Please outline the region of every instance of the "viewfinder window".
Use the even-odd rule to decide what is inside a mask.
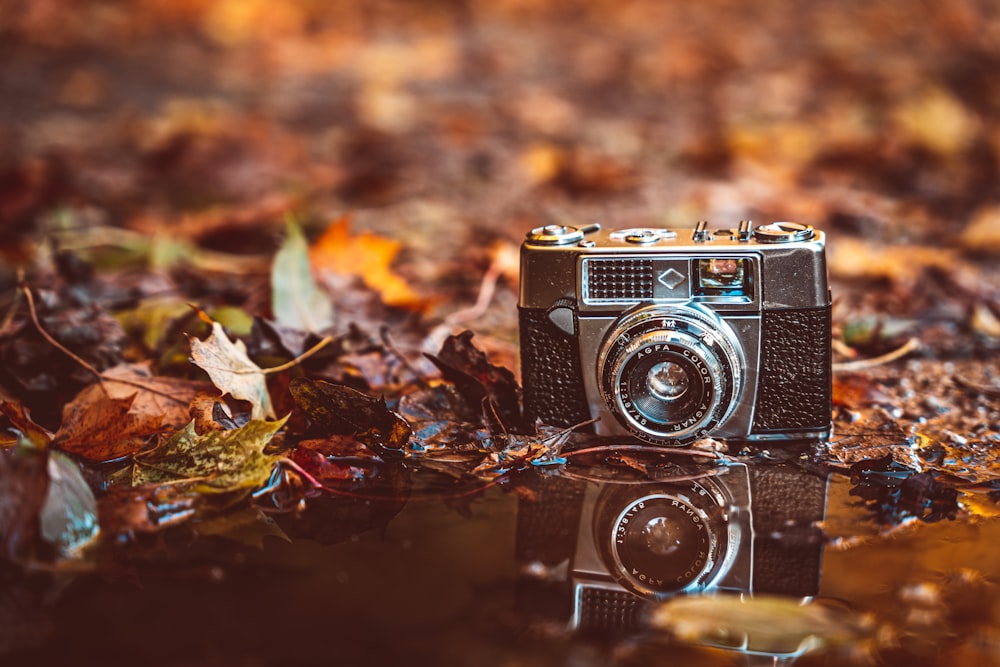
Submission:
[[[748,279],[749,269],[748,262],[742,258],[706,258],[697,260],[697,274],[698,280],[697,293],[701,295],[722,296],[735,296],[748,295]]]

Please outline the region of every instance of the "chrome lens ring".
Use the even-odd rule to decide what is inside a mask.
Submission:
[[[609,408],[628,430],[641,439],[658,444],[680,444],[707,435],[731,414],[742,386],[742,367],[738,344],[731,328],[714,313],[690,306],[678,307],[647,306],[627,314],[610,333],[601,351],[598,367],[599,379],[602,395]],[[669,398],[654,391],[651,375],[665,365],[685,373],[684,390]]]

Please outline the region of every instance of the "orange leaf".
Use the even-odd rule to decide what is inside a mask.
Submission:
[[[407,282],[392,271],[391,264],[403,246],[399,241],[382,237],[370,232],[362,232],[353,236],[350,231],[351,218],[348,214],[333,222],[310,248],[310,259],[316,271],[359,277],[366,286],[380,294],[383,302],[388,305],[420,309],[426,301],[413,291]]]

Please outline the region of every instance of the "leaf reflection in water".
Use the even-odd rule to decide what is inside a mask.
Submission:
[[[769,595],[746,596],[740,595],[675,597],[655,606],[649,617],[653,628],[666,632],[680,641],[710,646],[737,649],[749,652],[789,657],[823,649],[843,647],[855,652],[868,653],[871,648],[889,643],[894,633],[889,626],[878,624],[872,615],[859,613],[844,606],[820,600],[802,602],[798,599]]]

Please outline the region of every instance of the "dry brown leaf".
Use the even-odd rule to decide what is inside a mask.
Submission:
[[[56,447],[94,461],[104,461],[134,454],[143,449],[149,437],[165,430],[170,431],[178,429],[189,421],[189,403],[196,394],[209,388],[207,383],[174,378],[152,376],[145,365],[121,365],[106,371],[102,376],[102,382],[85,387],[64,409],[62,423],[52,442]]]

